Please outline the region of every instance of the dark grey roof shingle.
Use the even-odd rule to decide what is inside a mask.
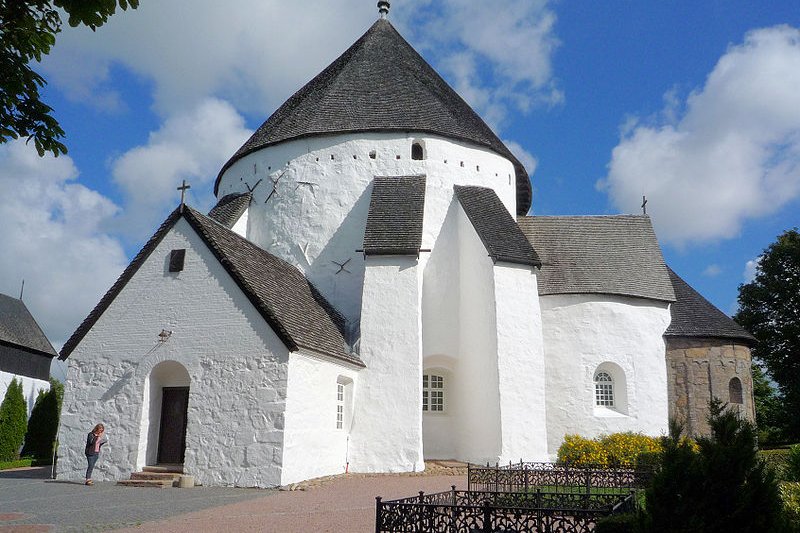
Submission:
[[[456,196],[493,261],[499,261],[536,266],[541,266],[541,260],[531,243],[522,232],[512,216],[505,207],[493,189],[475,186],[458,186],[454,187]]]
[[[250,192],[245,193],[234,193],[223,196],[209,212],[207,216],[218,222],[227,228],[231,228],[239,219],[249,206],[252,196]]]
[[[300,271],[288,263],[274,256],[216,222],[187,206],[182,214],[177,208],[167,219],[139,253],[63,347],[60,358],[66,359],[176,222],[183,216],[198,234],[269,325],[291,352],[303,348],[360,365],[364,364],[347,350],[343,332],[344,326],[342,317],[322,296]]]
[[[435,134],[466,141],[487,147],[511,161],[515,168],[517,184],[517,214],[526,214],[531,205],[531,185],[526,171],[518,160],[474,111],[399,34],[387,20],[378,20],[368,31],[337,59],[291,97],[267,120],[221,169],[215,185],[216,194],[223,173],[238,159],[261,148],[287,140],[306,136],[373,131],[411,131]]]
[[[57,355],[55,350],[27,308],[23,301],[0,293],[0,342],[50,357]]]
[[[617,215],[613,216],[590,216],[518,217],[519,226],[538,252],[543,262],[538,285],[540,295],[555,294],[612,294],[652,299],[671,302],[675,300],[675,295],[649,216]]]
[[[364,255],[418,255],[421,246],[422,236],[426,180],[424,176],[406,176],[404,177],[378,177],[374,178],[364,237]]]
[[[664,336],[718,338],[727,338],[745,341],[746,344],[753,344],[757,341],[749,332],[713,305],[672,270],[668,268],[669,274],[676,296],[676,301],[671,307],[671,322],[669,327]]]

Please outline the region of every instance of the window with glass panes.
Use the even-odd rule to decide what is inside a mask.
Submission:
[[[443,412],[445,403],[444,398],[444,377],[437,375],[426,375],[423,375],[423,387],[422,410],[428,412]]]
[[[607,372],[598,372],[595,376],[595,401],[597,406],[614,407],[613,380]]]
[[[337,394],[336,417],[336,429],[343,429],[344,415],[344,384],[340,383],[337,383]]]

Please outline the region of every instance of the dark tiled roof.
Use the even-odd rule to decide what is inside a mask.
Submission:
[[[664,336],[718,338],[725,338],[741,340],[748,344],[753,344],[757,341],[751,334],[732,319],[717,308],[695,290],[684,280],[668,267],[669,274],[676,296],[676,301],[671,307],[671,323]]]
[[[66,359],[176,222],[182,216],[191,225],[269,325],[291,352],[302,348],[361,365],[361,361],[347,351],[343,331],[343,319],[296,268],[274,256],[216,222],[187,206],[182,215],[177,209],[170,215],[63,347],[60,358]]]
[[[231,228],[239,219],[249,206],[252,196],[250,192],[245,193],[236,193],[223,196],[207,215],[226,227]]]
[[[539,256],[520,229],[493,189],[474,186],[454,186],[455,194],[493,261],[499,261],[536,266],[542,266]]]
[[[421,246],[426,182],[425,176],[409,176],[405,177],[378,177],[374,178],[364,237],[364,255],[418,255]]]
[[[50,357],[55,357],[57,353],[25,305],[23,301],[0,293],[0,342],[10,346]]]
[[[543,262],[538,285],[540,295],[557,294],[612,294],[652,299],[671,302],[675,300],[675,295],[649,216],[619,215],[615,216],[561,216],[549,217],[535,216],[518,218],[519,226],[541,256]]]
[[[215,194],[222,174],[238,159],[261,148],[284,141],[306,136],[372,131],[417,132],[436,134],[485,146],[514,163],[517,183],[517,214],[526,215],[531,203],[531,185],[524,167],[478,115],[471,108],[400,35],[387,20],[378,20],[365,34],[337,59],[291,97],[268,119],[222,168],[215,184]]]

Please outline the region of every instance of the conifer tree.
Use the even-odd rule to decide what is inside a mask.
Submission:
[[[34,456],[40,464],[52,461],[53,448],[59,420],[59,410],[57,394],[52,385],[49,391],[40,391],[30,416],[21,456]]]
[[[12,461],[19,457],[18,453],[23,442],[27,425],[27,408],[23,393],[22,383],[15,378],[13,378],[0,405],[0,461]]]

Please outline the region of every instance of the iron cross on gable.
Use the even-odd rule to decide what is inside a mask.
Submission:
[[[177,190],[181,191],[180,211],[182,214],[185,203],[185,194],[187,190],[191,188],[191,186],[187,184],[186,180],[182,180],[182,185],[177,188]]]
[[[641,206],[642,210],[642,214],[644,215],[648,214],[646,212],[646,208],[647,200],[645,195],[644,194],[642,198],[643,198]]]

